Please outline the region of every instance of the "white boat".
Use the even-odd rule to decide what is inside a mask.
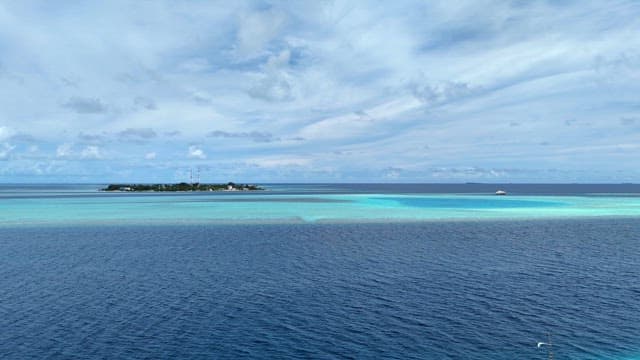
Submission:
[[[495,195],[506,195],[507,193],[507,192],[503,190],[499,190],[497,191],[496,191]]]

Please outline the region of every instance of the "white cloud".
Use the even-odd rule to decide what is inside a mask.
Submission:
[[[179,69],[183,70],[187,72],[199,72],[204,71],[210,69],[211,66],[209,62],[206,58],[196,57],[198,58],[193,58],[186,60],[179,65]]]
[[[248,90],[248,94],[252,97],[268,101],[289,101],[294,99],[294,91],[292,83],[293,81],[292,75],[287,71],[291,56],[290,49],[286,49],[277,54],[272,55],[268,58],[267,62],[263,67],[263,73],[259,75],[252,85]]]
[[[152,160],[156,159],[157,155],[156,152],[148,152],[150,153],[146,153],[144,158],[147,160]]]
[[[279,167],[297,168],[301,178],[313,180],[318,168],[331,168],[330,175],[343,174],[348,180],[394,180],[395,172],[384,170],[398,166],[401,181],[424,169],[510,169],[525,161],[532,169],[542,167],[599,169],[632,178],[640,164],[634,145],[640,135],[639,110],[640,39],[637,35],[638,4],[634,1],[617,0],[614,6],[596,2],[500,2],[491,0],[476,2],[443,2],[403,1],[376,4],[338,0],[329,2],[230,2],[223,7],[206,2],[187,1],[177,4],[162,0],[150,2],[126,1],[60,4],[55,15],[41,7],[7,3],[0,6],[3,54],[0,69],[0,149],[5,155],[4,169],[36,169],[43,174],[55,173],[35,164],[46,157],[76,166],[57,169],[76,174],[85,168],[115,177],[149,166],[141,178],[171,173],[164,164],[180,164],[186,156],[193,159],[221,158],[230,163],[249,163],[263,167],[233,169],[240,176],[256,169],[273,175],[273,181],[290,179]],[[438,180],[476,178],[476,171],[438,171]],[[163,154],[163,165],[149,161],[148,148]],[[517,175],[506,171],[501,178]],[[123,4],[133,11],[121,12]],[[576,126],[563,126],[568,119]],[[588,148],[588,158],[579,152]],[[34,145],[41,150],[27,152]]]
[[[81,158],[84,159],[100,159],[102,158],[102,154],[100,148],[97,146],[91,145],[84,148],[83,148],[80,154]]]
[[[307,166],[311,164],[311,159],[303,157],[289,156],[284,156],[282,157],[279,156],[275,157],[264,157],[254,158],[246,162],[252,165],[264,168],[296,167],[302,167]]]
[[[240,56],[245,57],[251,57],[256,55],[276,36],[283,26],[285,22],[285,15],[279,11],[271,10],[243,14],[238,25],[237,38],[237,51]]]
[[[393,180],[397,180],[401,177],[402,169],[392,168],[388,168],[383,171],[383,175],[386,179]]]
[[[187,157],[189,158],[196,159],[206,159],[207,157],[203,150],[199,147],[194,145],[190,146],[189,145]]]
[[[316,139],[324,139],[351,138],[364,135],[372,135],[381,131],[389,131],[389,129],[379,127],[391,124],[398,124],[403,122],[402,115],[417,109],[421,106],[421,102],[413,97],[405,97],[385,103],[379,104],[371,108],[327,118],[315,122],[301,129],[299,135],[305,138]]]
[[[73,144],[69,143],[65,143],[60,145],[59,145],[56,150],[56,157],[61,158],[70,157],[73,153]]]
[[[56,149],[56,157],[59,158],[76,160],[79,159],[84,160],[88,160],[103,159],[103,154],[101,148],[95,145],[90,145],[86,146],[79,151],[75,150],[73,143],[65,143],[60,145]]]
[[[8,139],[13,135],[14,135],[14,131],[9,128],[5,126],[0,126],[0,141],[4,141]]]
[[[15,146],[9,145],[11,144],[4,143],[0,149],[0,160],[6,160],[9,156],[11,152],[15,149]]]

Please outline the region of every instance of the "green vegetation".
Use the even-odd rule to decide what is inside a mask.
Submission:
[[[164,192],[191,191],[247,191],[264,190],[264,189],[255,185],[241,184],[236,184],[232,182],[225,184],[207,184],[193,183],[193,184],[182,182],[183,183],[171,184],[110,184],[101,191],[114,191],[137,192],[147,191]]]

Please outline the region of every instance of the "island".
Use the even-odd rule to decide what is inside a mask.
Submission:
[[[102,191],[135,192],[173,192],[196,191],[250,191],[265,190],[257,185],[242,184],[238,184],[231,182],[224,184],[185,183],[185,182],[169,184],[111,184],[100,190]]]

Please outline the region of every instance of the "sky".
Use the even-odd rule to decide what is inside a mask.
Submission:
[[[0,1],[0,182],[188,182],[190,170],[206,182],[640,182],[640,1],[605,1],[353,1],[20,1]]]

